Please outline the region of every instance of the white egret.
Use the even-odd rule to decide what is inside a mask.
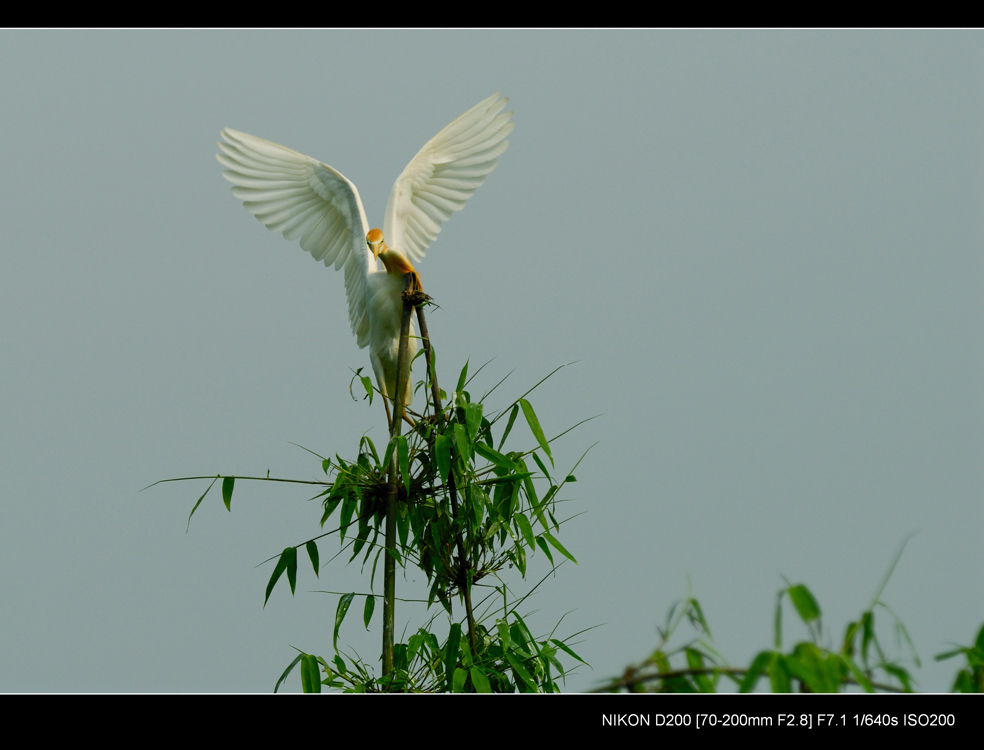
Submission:
[[[379,390],[391,400],[395,395],[404,274],[416,272],[411,260],[419,262],[453,211],[459,211],[492,170],[510,143],[505,139],[513,128],[512,111],[502,112],[508,100],[495,93],[460,116],[424,145],[395,181],[387,205],[383,230],[370,229],[356,185],[330,166],[275,143],[228,128],[223,130],[217,160],[227,168],[222,175],[234,185],[233,194],[270,230],[282,233],[287,240],[299,239],[301,247],[324,264],[344,271],[350,323],[360,349],[369,346],[370,359]],[[409,405],[413,391],[408,379],[405,401]],[[412,360],[418,346],[411,337],[409,355]],[[378,268],[377,258],[383,261],[383,269]]]

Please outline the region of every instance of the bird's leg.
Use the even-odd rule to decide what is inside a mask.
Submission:
[[[409,272],[411,279],[406,291],[409,296],[423,291],[422,284],[419,275],[414,269]]]

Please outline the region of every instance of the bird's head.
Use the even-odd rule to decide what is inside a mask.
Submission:
[[[386,269],[386,273],[402,276],[407,273],[416,273],[413,266],[400,250],[385,245],[383,232],[377,227],[369,231],[366,237],[367,243],[375,259],[381,260]]]
[[[368,245],[375,259],[386,252],[388,248],[385,244],[383,233],[379,228],[373,228],[367,233],[366,240]]]

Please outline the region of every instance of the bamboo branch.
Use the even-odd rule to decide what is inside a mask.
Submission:
[[[676,678],[706,675],[710,676],[722,674],[734,677],[743,677],[749,670],[744,668],[711,667],[713,668],[683,669],[652,673],[646,673],[640,674],[633,669],[627,670],[625,677],[614,680],[603,686],[587,691],[593,693],[612,692],[622,688],[629,689],[642,686],[649,682],[660,681]],[[905,688],[871,681],[871,686],[876,689],[888,692],[906,693]],[[841,684],[861,685],[858,681],[852,678],[844,677]]]
[[[393,672],[394,664],[396,551],[396,521],[399,475],[398,450],[393,450],[389,470],[389,485],[386,506],[384,571],[383,656],[383,673],[388,676]],[[410,325],[412,306],[406,295],[414,279],[413,273],[405,275],[403,309],[395,388],[393,413],[390,428],[390,441],[400,436],[404,416],[406,391],[410,368],[408,358]]]

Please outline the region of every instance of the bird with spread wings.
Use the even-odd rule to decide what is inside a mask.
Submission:
[[[388,201],[382,230],[370,227],[356,186],[331,166],[272,142],[228,128],[222,130],[217,160],[227,168],[222,175],[233,184],[233,193],[269,230],[282,233],[287,240],[299,239],[301,247],[324,265],[343,269],[350,323],[360,349],[369,346],[370,360],[379,390],[387,400],[395,398],[404,275],[411,272],[420,286],[412,261],[419,262],[453,212],[460,210],[493,169],[510,143],[505,139],[513,129],[512,111],[503,112],[508,100],[496,93],[464,113],[427,142],[397,178]],[[412,362],[417,346],[411,330],[409,357]],[[404,403],[411,402],[412,388],[408,378]]]

